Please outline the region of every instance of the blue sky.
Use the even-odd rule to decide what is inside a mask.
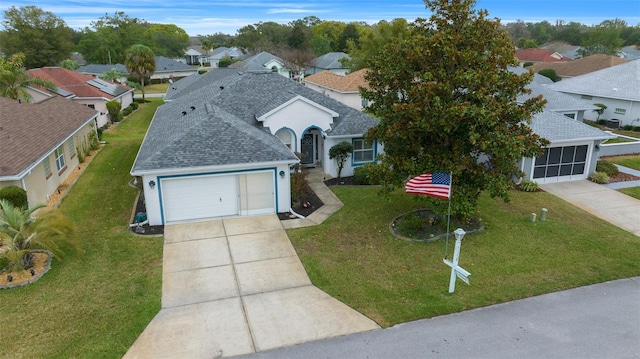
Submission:
[[[111,15],[117,11],[123,11],[131,17],[136,17],[150,22],[176,24],[192,36],[211,34],[218,32],[235,34],[236,30],[248,24],[270,21],[285,23],[308,16],[316,16],[322,20],[353,21],[362,21],[372,24],[382,20],[391,20],[395,18],[404,18],[411,21],[418,17],[426,17],[430,15],[421,0],[393,0],[351,1],[325,0],[273,1],[243,0],[221,1],[192,0],[174,1],[152,0],[52,0],[32,1],[12,0],[11,2],[1,1],[0,10],[4,11],[11,6],[35,5],[60,17],[72,28],[79,29],[89,25],[93,21],[106,14]],[[640,24],[640,0],[477,0],[476,8],[488,10],[490,18],[498,17],[505,23],[521,19],[527,22],[549,21],[553,23],[559,19],[566,21],[576,21],[589,25],[597,24],[606,19],[621,18],[631,25]]]

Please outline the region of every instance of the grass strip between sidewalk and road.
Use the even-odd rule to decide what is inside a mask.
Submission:
[[[162,100],[156,99],[145,104],[119,124],[106,131],[103,138],[107,143],[95,157],[61,203],[59,209],[78,226],[82,247],[80,255],[70,255],[61,260],[53,260],[52,269],[38,281],[24,287],[0,291],[0,348],[1,356],[15,358],[109,358],[122,357],[137,337],[160,309],[162,257],[162,237],[137,237],[127,230],[137,191],[127,184],[132,178],[129,172],[154,112]]]

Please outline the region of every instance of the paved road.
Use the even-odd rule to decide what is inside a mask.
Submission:
[[[640,277],[636,277],[558,292],[454,314],[402,324],[389,328],[313,342],[249,355],[243,358],[487,358],[495,359],[504,358],[599,358],[640,358]]]

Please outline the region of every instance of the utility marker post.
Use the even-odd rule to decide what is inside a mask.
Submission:
[[[449,288],[449,293],[454,293],[455,287],[456,277],[460,278],[463,281],[468,284],[470,283],[468,278],[471,274],[467,271],[458,265],[459,261],[459,256],[460,252],[461,242],[463,238],[466,233],[462,228],[457,228],[454,232],[456,240],[455,245],[454,251],[453,262],[443,258],[444,263],[452,268],[451,272]]]

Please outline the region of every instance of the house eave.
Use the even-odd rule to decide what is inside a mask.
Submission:
[[[292,165],[298,163],[300,160],[295,160],[290,160],[249,163],[243,163],[227,165],[194,167],[161,169],[151,170],[133,170],[129,173],[133,176],[153,176],[162,175],[183,174],[187,173],[191,174],[196,173],[221,172],[228,171],[244,170],[248,169],[270,167],[284,165]]]

